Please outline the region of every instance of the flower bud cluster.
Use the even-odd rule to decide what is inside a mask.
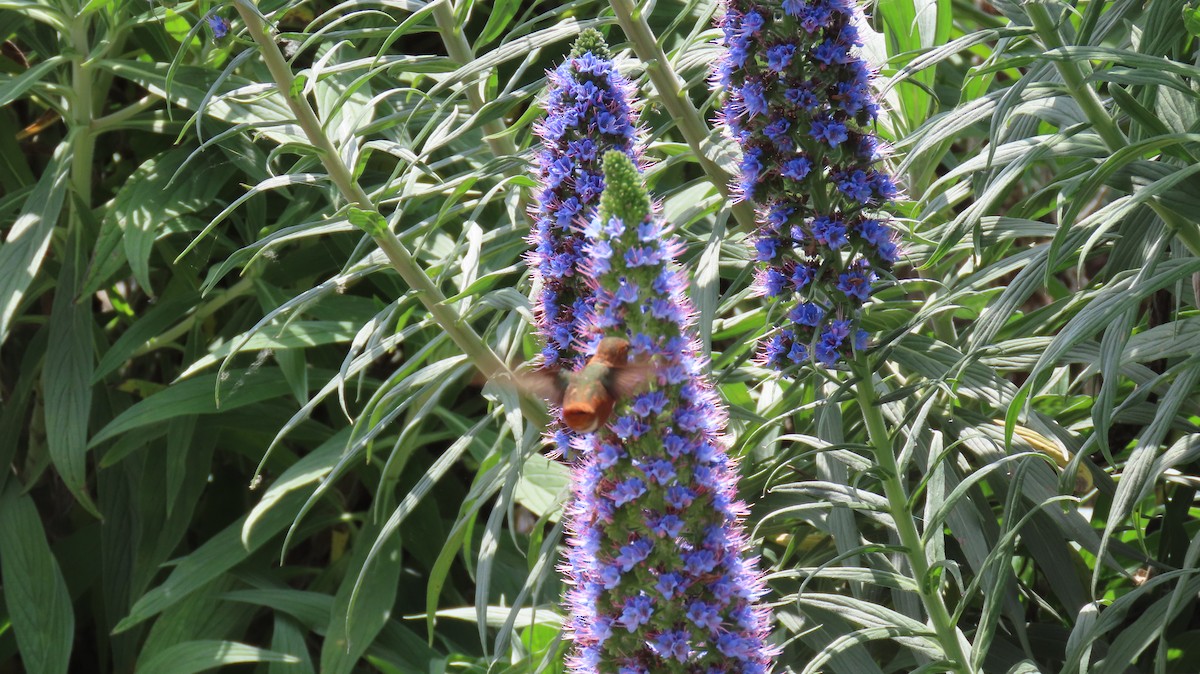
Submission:
[[[720,23],[724,53],[714,70],[714,83],[726,91],[721,119],[742,152],[737,188],[740,197],[755,204],[759,226],[753,241],[759,268],[754,286],[757,294],[786,303],[787,326],[761,343],[760,361],[776,370],[812,362],[830,367],[866,344],[867,334],[856,327],[859,311],[900,256],[894,232],[880,207],[899,196],[891,176],[875,167],[883,155],[880,141],[869,129],[878,112],[871,86],[872,70],[857,52],[862,43],[855,25],[861,17],[854,0],[726,0]]]
[[[609,150],[619,150],[638,161],[640,157],[636,113],[632,105],[632,85],[616,70],[602,36],[595,30],[587,30],[578,37],[570,57],[554,71],[548,73],[548,91],[544,104],[547,115],[534,127],[543,144],[537,158],[540,187],[536,201],[530,208],[534,222],[528,242],[534,247],[527,259],[535,277],[534,309],[538,332],[544,344],[543,361],[547,368],[579,365],[573,342],[579,334],[579,318],[586,313],[592,294],[580,272],[583,224],[592,218],[604,188],[600,157]]]
[[[567,625],[573,644],[569,670],[579,674],[766,673],[775,651],[766,644],[770,611],[757,601],[765,591],[755,558],[747,557],[748,541],[741,525],[746,506],[736,498],[736,469],[723,444],[725,413],[703,373],[706,364],[692,329],[693,307],[687,297],[687,274],[674,262],[681,246],[660,219],[655,218],[635,165],[623,154],[611,151],[603,158],[607,188],[582,250],[596,298],[589,314],[588,348],[593,350],[604,336],[628,341],[629,360],[615,369],[642,382],[618,400],[608,426],[574,441],[587,447],[582,461],[574,467],[573,498],[566,512],[570,547],[564,567],[570,588],[567,599],[571,616]]]

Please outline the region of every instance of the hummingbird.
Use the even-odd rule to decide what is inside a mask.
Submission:
[[[604,337],[598,345],[596,352],[579,372],[560,370],[549,370],[529,375],[532,387],[543,398],[561,408],[561,420],[566,426],[579,433],[591,433],[606,424],[612,413],[617,400],[635,393],[647,383],[648,365],[629,362],[629,341],[619,337]]]

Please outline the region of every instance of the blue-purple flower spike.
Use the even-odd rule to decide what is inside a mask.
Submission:
[[[588,227],[584,253],[597,296],[590,312],[591,349],[605,336],[629,341],[628,371],[641,372],[644,383],[618,402],[608,427],[576,440],[590,449],[574,470],[574,497],[566,512],[570,547],[564,568],[568,581],[569,634],[574,644],[568,665],[574,674],[766,673],[777,651],[767,644],[770,610],[758,601],[765,590],[741,523],[746,508],[736,497],[736,470],[724,447],[725,413],[704,374],[706,364],[692,328],[693,308],[687,297],[687,275],[674,262],[681,245],[655,216],[635,165],[623,154],[611,151],[603,158],[607,187],[597,216]]]
[[[755,204],[760,227],[754,239],[758,271],[754,288],[760,295],[787,303],[788,325],[760,344],[760,362],[777,370],[812,362],[831,368],[853,350],[865,348],[868,336],[857,325],[859,310],[900,256],[895,234],[881,208],[899,194],[891,177],[875,167],[881,158],[881,143],[870,130],[878,110],[871,86],[872,70],[857,52],[861,42],[855,27],[860,17],[855,0],[725,0],[725,12],[719,21],[725,53],[714,72],[715,84],[727,92],[721,116],[729,134],[741,147],[743,156],[737,186],[740,197]]]
[[[585,313],[592,294],[580,272],[583,225],[593,216],[604,188],[600,157],[609,150],[618,150],[640,161],[636,112],[631,104],[633,87],[614,67],[610,53],[600,33],[589,28],[578,37],[569,58],[555,70],[548,73],[548,91],[544,104],[547,115],[535,127],[543,146],[537,157],[541,187],[530,212],[534,222],[529,239],[533,249],[527,258],[536,278],[534,304],[538,332],[544,345],[543,354],[544,366],[573,368],[580,363],[576,341],[580,329],[579,317]]]

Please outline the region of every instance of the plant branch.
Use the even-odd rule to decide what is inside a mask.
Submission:
[[[971,674],[970,661],[963,650],[957,631],[940,591],[940,581],[930,587],[930,569],[923,544],[913,516],[895,458],[893,446],[874,385],[873,372],[867,360],[864,356],[850,365],[858,380],[855,389],[889,507],[893,519],[917,586],[920,598],[952,671],[962,674]]]
[[[307,99],[294,93],[292,73],[256,8],[248,4],[251,0],[238,0],[236,7],[250,34],[259,46],[266,64],[276,85],[317,154],[337,189],[352,206],[382,219],[381,215],[369,196],[353,177],[331,140],[324,132],[320,120]],[[513,376],[506,364],[447,301],[444,295],[390,228],[385,226],[373,229],[370,233],[393,267],[429,312],[433,319],[468,357],[482,374],[489,378],[499,375]],[[545,412],[535,405],[527,404],[523,400],[522,409],[533,424],[545,422]]]
[[[94,119],[92,123],[92,130],[98,134],[111,130],[126,121],[135,117],[142,112],[153,107],[163,100],[157,96],[151,94],[143,97],[136,102],[107,115]]]
[[[89,52],[88,35],[89,19],[81,15],[72,20],[69,34],[73,53],[71,61],[72,75],[72,100],[70,105],[69,130],[72,135],[73,151],[70,181],[77,198],[72,207],[72,212],[76,213],[76,221],[80,223],[85,221],[78,209],[91,209],[92,195],[92,163],[96,138],[92,125],[95,103],[95,95],[91,69],[86,63]]]
[[[215,313],[234,299],[249,294],[253,289],[254,277],[247,276],[225,290],[174,326],[148,341],[133,352],[132,357],[135,358],[160,348],[164,347],[188,332],[194,324]]]
[[[722,196],[729,200],[731,196],[729,185],[732,177],[712,160],[705,151],[710,145],[710,130],[700,113],[694,106],[665,53],[659,45],[640,8],[636,7],[633,0],[610,0],[610,4],[622,29],[632,44],[634,51],[645,66],[650,79],[658,93],[661,101],[695,155],[698,162]],[[748,202],[733,203],[731,209],[738,222],[745,230],[750,231],[756,228],[754,211]]]
[[[1062,78],[1068,93],[1077,103],[1110,152],[1117,152],[1128,145],[1128,140],[1109,114],[1096,91],[1087,82],[1087,74],[1080,62],[1064,59],[1054,59],[1055,67]],[[1024,7],[1044,48],[1048,51],[1067,47],[1066,43],[1043,0],[1029,0]],[[1200,257],[1200,229],[1195,222],[1186,221],[1163,204],[1157,197],[1148,202],[1153,210],[1180,239],[1194,255]]]
[[[475,59],[474,51],[462,31],[462,27],[456,18],[448,0],[437,4],[432,11],[440,36],[450,59],[464,67]],[[517,156],[520,151],[510,136],[504,134],[505,126],[500,120],[493,120],[481,125],[487,143],[497,157]],[[465,85],[468,103],[472,111],[477,114],[482,111],[486,104],[483,87],[483,79]]]

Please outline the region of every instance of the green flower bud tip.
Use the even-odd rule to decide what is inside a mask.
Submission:
[[[574,43],[570,54],[571,58],[575,58],[589,52],[598,58],[606,60],[612,60],[612,55],[603,36],[599,31],[590,28],[585,30],[579,35]]]
[[[604,221],[612,217],[616,217],[626,223],[639,223],[646,219],[650,212],[650,200],[642,184],[641,178],[636,167],[630,158],[623,153],[616,151],[610,151],[604,155],[603,165],[606,187],[601,199],[600,212]]]

